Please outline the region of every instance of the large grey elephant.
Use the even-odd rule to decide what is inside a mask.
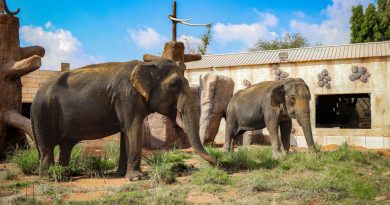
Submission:
[[[194,104],[194,98],[190,91],[189,83],[184,77],[184,71],[171,60],[166,59],[148,63],[137,61],[118,63],[106,63],[86,66],[82,68],[61,73],[53,77],[45,83],[37,93],[31,106],[31,118],[40,158],[40,173],[54,162],[53,150],[56,145],[60,146],[59,164],[68,165],[72,148],[78,141],[102,138],[106,136],[121,132],[121,157],[118,173],[122,174],[126,173],[126,178],[130,180],[142,178],[143,174],[140,169],[142,141],[141,136],[143,119],[150,113],[157,112],[176,120],[177,109],[183,112],[184,121],[191,145],[200,156],[211,163],[215,163],[215,159],[207,153],[200,142],[199,131],[199,120],[197,110]]]
[[[271,145],[274,158],[279,158],[283,151],[288,151],[290,147],[290,134],[292,127],[292,123],[291,118],[296,118],[299,124],[302,126],[306,141],[310,150],[315,151],[311,128],[309,103],[310,99],[310,92],[308,87],[302,79],[298,78],[290,78],[284,81],[267,81],[252,85],[245,89],[241,90],[234,94],[228,106],[226,124],[224,149],[231,152],[234,140],[246,131],[261,129],[267,127],[271,138]],[[279,134],[280,127],[280,136]]]

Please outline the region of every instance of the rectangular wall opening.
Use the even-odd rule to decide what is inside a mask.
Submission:
[[[30,118],[30,114],[31,106],[32,103],[24,103],[23,101],[22,106],[22,113],[21,113],[24,117],[29,118]]]
[[[371,129],[371,108],[370,93],[362,93],[360,94],[346,94],[324,95],[316,95],[316,128],[334,128],[336,127],[348,129]]]

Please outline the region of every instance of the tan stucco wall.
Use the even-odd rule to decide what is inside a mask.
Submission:
[[[50,77],[56,73],[60,72],[58,71],[38,70],[27,75],[22,77],[21,79],[23,87],[22,90],[22,102],[25,103],[31,103],[33,99],[33,98],[41,85]]]
[[[345,142],[361,146],[372,148],[380,148],[385,147],[390,148],[390,57],[338,60],[292,63],[283,63],[279,64],[279,68],[284,71],[289,73],[291,77],[300,77],[307,83],[311,91],[312,99],[310,103],[311,109],[311,121],[313,129],[313,133],[317,142],[321,144],[339,144]],[[315,128],[315,96],[326,94],[350,94],[353,93],[371,93],[371,104],[372,120],[371,129],[351,129],[329,128]],[[274,79],[272,64],[267,65],[259,65],[239,67],[232,67],[208,69],[186,69],[186,76],[190,83],[199,84],[199,75],[209,72],[213,72],[233,78],[235,85],[235,91],[244,88],[242,81],[246,78],[253,84],[263,81]],[[349,77],[352,65],[362,66],[367,68],[371,75],[367,83],[359,81],[350,82]],[[331,78],[331,89],[317,87],[318,75],[323,69],[327,69]],[[297,131],[296,135],[298,143],[305,144],[302,131],[295,121],[294,126]],[[225,124],[221,123],[218,139],[220,141],[224,141],[224,128]]]

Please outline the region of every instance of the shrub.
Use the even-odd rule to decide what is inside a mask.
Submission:
[[[30,148],[32,149],[20,149],[15,151],[12,156],[11,155],[10,161],[15,164],[20,168],[23,173],[28,174],[38,173],[39,167],[39,160],[38,151],[34,148]]]

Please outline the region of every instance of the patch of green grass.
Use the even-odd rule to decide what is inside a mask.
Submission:
[[[77,145],[73,147],[69,164],[67,167],[71,175],[81,175],[84,171],[84,166],[82,166],[83,162],[84,149],[83,148],[81,145]]]
[[[250,184],[252,192],[260,192],[267,191],[271,190],[271,187],[269,183],[269,180],[265,178],[265,177],[261,175],[257,175],[257,176],[251,178]]]
[[[26,181],[20,181],[22,182],[17,182],[10,185],[11,188],[16,189],[27,187],[28,187],[33,183]]]
[[[45,196],[48,197],[54,201],[54,203],[62,203],[62,197],[68,190],[64,188],[59,185],[47,184],[42,184],[38,186],[38,188],[39,192]]]
[[[199,185],[213,184],[220,185],[226,185],[230,183],[231,181],[229,176],[228,173],[218,168],[214,167],[207,167],[205,168],[200,170],[194,173],[191,180],[194,184]]]
[[[117,166],[119,161],[120,150],[120,146],[119,143],[113,140],[112,140],[108,142],[103,146],[103,154],[104,158],[108,161],[108,163],[114,164],[114,166]]]
[[[352,184],[351,191],[353,197],[356,197],[360,199],[367,200],[372,200],[375,198],[376,194],[376,192],[373,186],[368,180],[364,180],[358,179],[359,180],[355,180]]]
[[[39,158],[37,150],[34,148],[30,148],[32,149],[22,149],[16,150],[10,158],[10,162],[14,163],[15,164],[20,168],[23,173],[28,174],[38,173],[39,167]]]
[[[66,175],[68,172],[68,168],[57,164],[54,164],[49,167],[45,174],[50,178],[48,179],[54,180],[56,182],[64,181],[66,179]]]
[[[120,204],[148,204],[146,201],[148,194],[146,191],[139,190],[135,190],[133,191],[125,192],[121,192],[114,195],[106,198],[103,200],[102,201],[103,204],[119,205]]]
[[[187,204],[186,201],[187,191],[180,189],[171,190],[164,188],[157,188],[157,190],[153,193],[155,193],[153,199],[152,204],[161,205],[159,204],[170,205],[182,205]]]
[[[256,153],[253,152],[255,151],[247,148],[240,148],[235,152],[231,152],[227,153],[227,155],[226,160],[222,162],[222,163],[224,167],[228,167],[229,170],[235,170],[233,171],[242,170],[251,170],[256,169],[258,165],[256,157]]]
[[[92,177],[92,176],[99,177],[104,176],[104,175],[106,172],[115,168],[115,163],[106,159],[106,158],[100,156],[88,155],[84,155],[82,159],[83,167],[84,174],[86,174]]]
[[[156,183],[171,183],[175,182],[175,179],[178,173],[189,169],[188,165],[184,164],[184,159],[189,159],[190,155],[184,153],[176,150],[172,151],[166,152],[158,152],[152,155],[151,157],[146,159],[147,164],[150,166],[148,173],[149,177]]]
[[[3,174],[2,172],[1,178],[5,180],[11,180],[16,179],[17,175],[17,172],[15,170],[11,169],[6,169],[6,170]]]

